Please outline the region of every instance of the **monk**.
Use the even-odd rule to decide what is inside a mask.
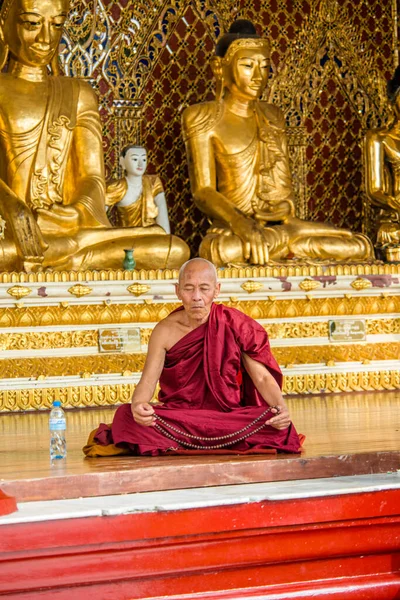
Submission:
[[[233,453],[237,454],[281,452],[298,453],[302,443],[290,419],[289,413],[281,392],[282,374],[270,350],[267,333],[258,323],[238,310],[214,303],[220,292],[215,266],[205,259],[195,258],[185,263],[181,268],[176,292],[183,305],[155,326],[149,342],[148,353],[142,376],[133,395],[131,405],[124,405],[118,408],[111,427],[103,424],[92,434],[84,451],[87,456],[119,454],[152,455],[194,453]],[[160,387],[157,406],[151,403],[158,380]]]

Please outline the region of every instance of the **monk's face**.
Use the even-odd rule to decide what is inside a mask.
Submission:
[[[38,66],[43,67],[49,64],[58,48],[62,33],[63,26],[66,19],[69,6],[69,0],[15,0],[7,18],[4,28],[4,35],[12,56],[24,65],[34,67]]]
[[[184,308],[190,320],[199,321],[201,322],[207,319],[214,299],[218,296],[220,289],[220,284],[216,282],[215,273],[208,267],[199,261],[187,266],[179,283],[176,287],[176,292],[178,297],[182,302]]]
[[[256,100],[261,96],[267,84],[269,74],[270,64],[268,48],[262,49],[240,49],[235,53],[229,66],[225,67],[226,71],[225,77],[227,86],[232,94],[247,100]]]

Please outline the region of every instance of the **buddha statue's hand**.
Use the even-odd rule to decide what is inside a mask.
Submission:
[[[58,234],[77,229],[79,226],[79,213],[74,206],[66,206],[58,204],[54,204],[50,209],[38,209],[37,211],[39,228],[48,234]]]
[[[240,215],[231,224],[232,230],[241,240],[243,244],[243,253],[245,259],[253,264],[265,265],[269,259],[268,240],[264,228],[251,218]]]
[[[286,221],[291,217],[295,215],[295,208],[293,202],[290,200],[286,200],[277,204],[269,203],[265,203],[262,208],[258,207],[255,208],[255,216],[258,221],[263,222]]]

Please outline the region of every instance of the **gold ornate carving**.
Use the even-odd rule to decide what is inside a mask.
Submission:
[[[54,400],[60,399],[64,408],[76,408],[92,406],[104,406],[120,404],[129,402],[136,385],[131,383],[126,383],[122,384],[96,386],[89,385],[66,387],[35,388],[19,390],[6,390],[0,391],[0,412],[11,412],[31,410],[41,410],[50,408]]]
[[[222,61],[225,65],[229,65],[231,61],[234,54],[240,49],[259,50],[265,49],[270,53],[270,45],[268,39],[240,39],[234,41],[230,46]]]
[[[320,363],[332,366],[339,362],[351,362],[349,361],[361,362],[365,360],[397,360],[400,355],[400,343],[392,342],[393,343],[359,344],[350,344],[318,346],[284,347],[273,347],[273,354],[280,365],[291,367],[302,364],[315,364]]]
[[[286,261],[285,264],[262,267],[231,267],[218,270],[218,276],[220,280],[232,278],[256,278],[273,277],[278,278],[296,276],[310,277],[321,276],[341,276],[400,275],[400,264],[383,264],[378,261],[370,263],[347,263],[332,265],[312,264],[296,261]],[[123,270],[83,271],[65,271],[61,272],[47,271],[35,273],[0,273],[0,283],[10,284],[27,283],[55,283],[109,281],[122,281],[126,282],[137,281],[166,281],[177,280],[179,271],[174,269],[158,269],[152,270],[127,271]]]
[[[267,332],[270,339],[285,339],[308,338],[328,337],[329,332],[328,327],[328,318],[324,321],[311,321],[291,322],[269,323],[264,324],[263,327]],[[392,319],[366,319],[366,331],[367,335],[374,335],[381,334],[385,335],[394,334],[400,334],[400,318]],[[148,345],[153,328],[141,328],[141,345]]]
[[[12,351],[17,350],[31,350],[57,348],[69,348],[96,347],[98,344],[98,330],[90,330],[88,331],[76,331],[72,332],[68,331],[44,332],[32,332],[20,333],[16,332],[10,333],[0,333],[0,350],[4,351],[8,350]]]
[[[372,287],[372,284],[370,280],[360,277],[356,279],[350,284],[352,288],[358,291],[368,289]]]
[[[381,371],[351,372],[339,373],[326,373],[295,375],[285,375],[283,389],[285,394],[310,394],[351,392],[393,390],[400,389],[400,374],[399,370],[383,370]]]
[[[312,291],[321,287],[322,284],[318,281],[309,278],[305,278],[299,285],[299,287],[303,290],[307,292]]]
[[[82,305],[68,306],[64,308],[57,306],[27,306],[21,309],[11,307],[7,308],[0,308],[0,327],[6,327],[96,325],[132,323],[154,323],[158,322],[180,306],[180,303],[163,303],[141,304]],[[400,313],[400,296],[381,295],[380,297],[359,297],[295,299],[269,301],[229,301],[224,304],[238,309],[257,320],[298,317],[368,315],[379,314]]]
[[[138,297],[146,293],[151,290],[151,286],[144,284],[135,283],[127,287],[128,292]]]
[[[400,318],[396,318],[392,319],[388,319],[366,320],[366,331],[367,335],[374,334],[400,334]]]
[[[400,313],[400,296],[376,297],[365,297],[328,298],[320,298],[277,300],[274,302],[256,301],[258,302],[246,301],[231,302],[227,304],[234,307],[255,319],[271,319],[296,317],[335,316],[365,315],[395,313]]]
[[[48,357],[4,359],[0,360],[0,379],[27,377],[37,378],[50,376],[55,377],[79,375],[84,378],[88,378],[95,374],[122,373],[127,370],[134,372],[141,372],[143,368],[146,356],[143,354],[124,354],[108,354],[81,356]]]
[[[96,386],[90,385],[85,386],[38,388],[31,388],[27,390],[0,390],[0,412],[36,411],[50,408],[55,399],[60,399],[64,407],[68,408],[95,407],[110,406],[129,402],[136,386],[130,383],[122,384]],[[325,373],[298,375],[285,375],[283,390],[284,394],[311,394],[349,392],[378,391],[384,391],[400,389],[400,375],[399,370],[384,370],[375,372]]]
[[[23,286],[16,285],[8,289],[7,292],[9,295],[18,300],[27,296],[32,293],[32,289],[27,287]]]
[[[249,294],[262,290],[264,286],[261,282],[257,282],[249,280],[239,286]]]
[[[88,295],[93,291],[93,288],[80,284],[78,284],[68,289],[68,292],[78,298]]]
[[[144,345],[148,345],[150,337],[152,333],[153,329],[151,328],[140,329],[141,339],[141,344]]]

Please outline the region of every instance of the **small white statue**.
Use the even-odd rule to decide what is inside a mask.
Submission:
[[[106,199],[107,210],[112,209],[114,216],[115,225],[119,227],[145,227],[153,225],[158,225],[163,228],[166,233],[170,235],[170,227],[164,190],[160,178],[156,175],[146,175],[147,159],[147,151],[143,146],[129,145],[121,152],[120,164],[124,171],[125,175],[122,179],[108,183]]]

